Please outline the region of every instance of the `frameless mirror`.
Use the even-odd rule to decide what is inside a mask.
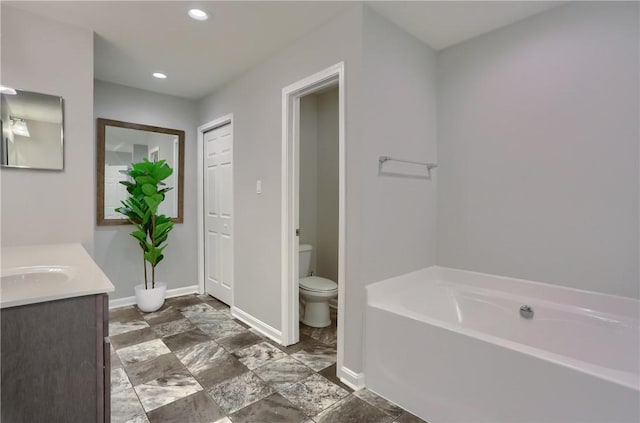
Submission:
[[[132,164],[147,159],[151,161],[164,160],[173,170],[172,175],[164,181],[168,187],[174,188],[165,194],[165,199],[159,208],[159,213],[171,217],[175,223],[183,223],[183,201],[184,131],[98,118],[97,126],[97,225],[112,225],[129,224],[126,218],[115,210],[128,195],[126,188],[120,181],[126,181]]]
[[[63,98],[56,96],[14,89],[0,85],[0,105],[2,142],[0,144],[0,164],[4,167],[58,170],[63,170],[64,164],[63,119]]]

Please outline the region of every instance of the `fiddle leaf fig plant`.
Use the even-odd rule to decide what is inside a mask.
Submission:
[[[145,289],[148,289],[147,262],[151,265],[151,289],[155,288],[155,268],[164,258],[163,252],[167,245],[166,241],[169,233],[173,228],[173,222],[170,217],[158,213],[158,209],[166,194],[173,187],[167,187],[163,181],[174,172],[163,160],[152,162],[145,158],[142,162],[134,163],[128,173],[130,180],[119,182],[127,188],[129,196],[116,211],[126,216],[130,223],[134,225],[135,229],[131,234],[137,241],[143,251],[143,258]]]

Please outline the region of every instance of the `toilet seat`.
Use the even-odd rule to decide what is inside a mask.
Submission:
[[[337,290],[338,286],[337,283],[329,279],[315,276],[307,276],[309,277],[304,277],[299,280],[299,285],[300,289],[312,292],[329,292]]]

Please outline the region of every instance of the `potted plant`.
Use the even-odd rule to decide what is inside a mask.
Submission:
[[[166,283],[156,282],[155,277],[155,268],[164,258],[163,251],[167,246],[166,242],[169,232],[174,228],[171,218],[158,213],[158,208],[165,198],[165,193],[173,188],[167,187],[162,181],[169,177],[173,171],[164,160],[152,162],[145,158],[142,162],[132,164],[132,168],[127,172],[130,177],[130,181],[121,181],[120,183],[126,186],[129,196],[116,211],[126,216],[135,229],[131,234],[138,242],[143,252],[144,284],[135,285],[135,295],[138,308],[144,312],[152,312],[157,310],[163,305],[166,291]],[[147,261],[151,267],[151,281],[148,280]]]

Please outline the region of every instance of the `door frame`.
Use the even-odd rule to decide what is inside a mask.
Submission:
[[[205,248],[204,197],[204,135],[207,132],[227,124],[232,125],[230,126],[234,154],[235,152],[235,144],[233,120],[233,113],[231,113],[197,127],[197,232],[198,230],[197,239],[198,290],[199,294],[205,294],[205,269],[206,265]],[[232,223],[233,244],[232,259],[235,267],[235,230],[234,226],[235,216],[235,191],[233,194],[233,209],[234,217]],[[234,301],[235,279],[232,284],[231,295],[231,304],[228,305],[232,308]],[[235,165],[233,168],[232,180],[235,181]],[[234,155],[234,166],[235,164],[235,153]]]
[[[340,62],[290,85],[282,89],[282,166],[281,243],[282,305],[281,316],[283,345],[290,345],[299,341],[298,260],[298,237],[295,233],[299,223],[299,120],[300,98],[330,86],[338,86],[339,130],[339,181],[338,266],[338,314],[337,337],[337,367],[340,374],[343,366],[344,354],[344,337],[346,281],[346,151],[345,124],[345,75],[344,62]]]

